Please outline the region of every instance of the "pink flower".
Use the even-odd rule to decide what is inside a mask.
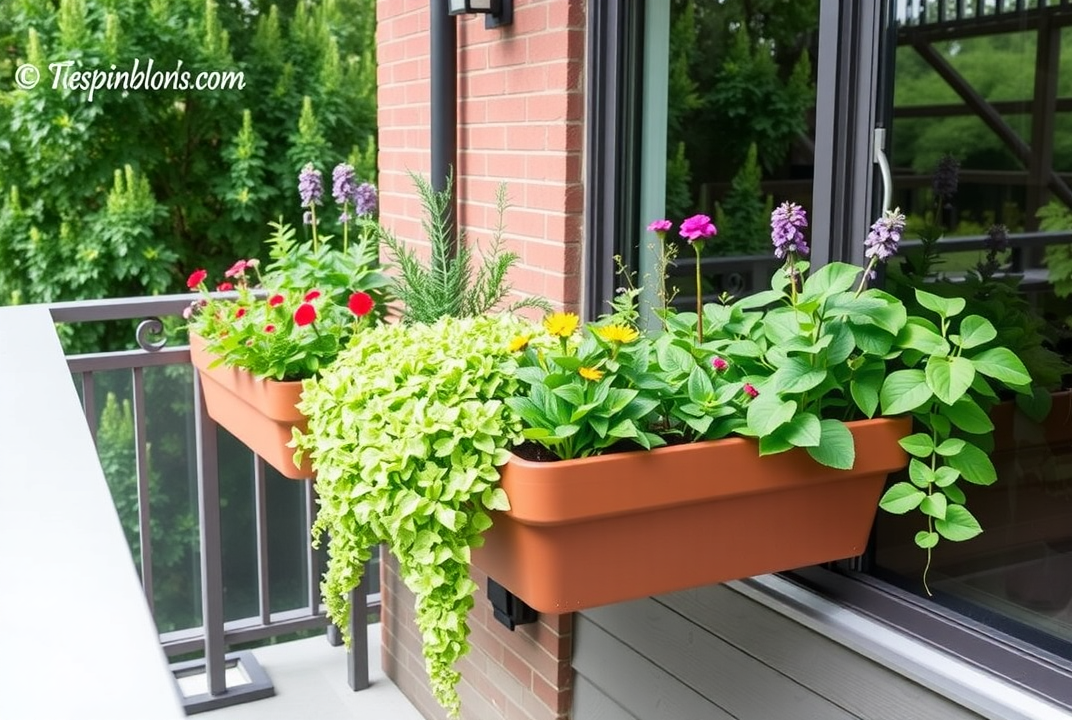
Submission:
[[[652,221],[646,229],[651,232],[662,233],[668,232],[672,227],[672,222],[665,219]]]
[[[724,370],[728,367],[728,363],[725,359],[716,356],[711,360],[711,364],[716,372],[720,372]]]
[[[265,326],[264,331],[266,333],[272,333],[276,330],[276,326],[273,324],[269,324]]]
[[[243,317],[246,313],[246,308],[242,307],[240,307],[236,310],[235,315],[235,319],[238,319]]]
[[[684,220],[681,225],[679,232],[680,236],[687,239],[691,243],[711,237],[717,234],[717,229],[711,221],[710,217],[706,215],[698,214]]]
[[[268,304],[272,307],[278,306],[284,302],[284,297],[280,294],[275,294],[268,299]]]
[[[308,292],[304,297],[304,302],[310,302],[315,299],[321,296],[320,290],[313,289]]]
[[[207,271],[203,269],[197,269],[188,278],[187,283],[188,289],[194,289],[203,283],[207,276]]]
[[[306,326],[313,323],[316,319],[316,311],[313,305],[307,302],[303,302],[296,310],[294,314],[294,320],[296,325],[301,326]]]
[[[744,393],[750,397],[753,398],[757,397],[759,394],[758,390],[755,387],[749,383],[745,383],[742,388]]]
[[[230,291],[234,289],[233,283],[228,282],[222,282],[217,285],[217,291]]]
[[[237,261],[224,273],[225,277],[239,277],[243,275],[249,263],[245,260],[241,259]]]
[[[350,297],[348,301],[348,307],[353,314],[359,317],[362,317],[370,312],[374,306],[374,300],[369,294],[362,292],[355,292]]]

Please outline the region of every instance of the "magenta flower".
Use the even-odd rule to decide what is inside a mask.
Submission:
[[[691,243],[704,240],[717,234],[717,229],[711,221],[710,217],[706,215],[698,214],[685,219],[682,223],[679,232],[680,236],[687,239]]]
[[[716,356],[711,360],[711,364],[715,371],[719,372],[723,371],[728,368],[728,363],[725,359]]]
[[[749,383],[744,383],[742,390],[747,395],[752,398],[756,398],[759,394],[758,390],[752,385]]]
[[[666,219],[654,220],[647,226],[647,231],[664,234],[672,228],[672,222]]]

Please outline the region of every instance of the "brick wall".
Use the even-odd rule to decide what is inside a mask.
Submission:
[[[582,289],[581,246],[583,215],[582,157],[584,100],[582,71],[585,47],[583,3],[572,0],[515,0],[514,24],[505,28],[485,31],[482,16],[458,17],[458,159],[456,171],[461,223],[473,242],[486,242],[495,227],[495,199],[498,183],[505,182],[512,206],[505,216],[507,245],[522,257],[510,280],[520,295],[539,294],[565,309],[578,310]],[[407,171],[427,174],[430,166],[429,11],[428,0],[382,0],[378,4],[378,78],[381,220],[401,237],[420,242],[420,210]]]
[[[474,569],[473,578],[480,586],[474,609],[469,616],[471,650],[456,666],[463,676],[458,688],[464,720],[558,720],[568,717],[572,699],[572,615],[540,615],[536,623],[518,626],[512,633],[494,619],[486,595],[486,576]],[[428,720],[446,720],[446,714],[432,696],[428,683],[414,611],[414,598],[399,578],[393,557],[383,563],[381,572],[382,612],[382,663],[386,673]]]
[[[505,181],[512,206],[505,216],[507,245],[522,257],[510,278],[517,294],[540,294],[561,308],[578,311],[582,289],[581,246],[583,226],[583,62],[585,50],[585,4],[576,0],[516,0],[513,26],[485,31],[482,17],[458,18],[458,177],[459,218],[471,241],[486,242],[495,227],[495,197],[498,184]],[[427,175],[430,167],[429,0],[382,0],[378,3],[379,155],[381,221],[401,238],[420,246],[419,208],[407,170]],[[572,616],[541,616],[538,623],[511,632],[494,621],[485,594],[485,578],[473,572],[481,589],[470,619],[472,652],[460,661],[462,712],[464,720],[551,720],[568,717],[571,700]],[[392,562],[383,564],[383,661],[386,672],[428,719],[446,717],[428,688],[414,616],[412,595],[400,582]]]

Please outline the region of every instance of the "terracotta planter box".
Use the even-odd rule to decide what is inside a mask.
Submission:
[[[990,410],[990,416],[995,426],[994,433],[995,451],[1002,452],[1072,442],[1072,391],[1063,390],[1052,393],[1052,405],[1049,415],[1040,423],[1036,423],[1017,410],[1014,402],[1010,401],[999,403]]]
[[[539,612],[556,614],[855,556],[864,551],[887,475],[907,465],[907,457],[896,442],[911,432],[910,418],[866,420],[849,424],[856,442],[856,468],[846,472],[818,465],[802,449],[760,458],[754,442],[740,438],[550,463],[531,462],[514,456],[502,469],[502,483],[513,509],[496,515],[483,547],[473,552],[473,564]]]
[[[304,430],[306,426],[306,419],[296,408],[302,388],[301,381],[281,382],[257,379],[245,370],[220,366],[209,368],[215,357],[205,351],[205,340],[191,333],[190,340],[191,362],[199,372],[209,416],[232,434],[284,476],[291,479],[306,479],[314,476],[309,457],[304,458],[300,468],[293,463],[294,449],[285,445],[292,439],[292,428],[296,426]]]

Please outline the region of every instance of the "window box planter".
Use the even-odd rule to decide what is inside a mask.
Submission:
[[[990,417],[994,424],[994,443],[996,452],[1007,452],[1019,449],[1027,449],[1062,443],[1072,442],[1072,390],[1063,390],[1052,393],[1052,408],[1042,423],[1036,423],[1018,411],[1014,402],[1006,401],[995,405],[990,411]]]
[[[738,438],[557,462],[533,462],[514,456],[502,469],[502,485],[511,500],[511,510],[497,514],[483,547],[473,552],[473,564],[539,612],[556,614],[845,558],[863,553],[888,473],[906,466],[907,458],[897,441],[911,432],[910,418],[886,418],[848,423],[856,444],[856,465],[851,471],[835,470],[815,463],[802,449],[760,458],[754,441]]]
[[[237,438],[285,477],[291,479],[303,479],[315,476],[309,458],[305,458],[301,466],[296,466],[293,461],[294,449],[286,446],[291,440],[293,427],[305,428],[306,419],[296,408],[302,389],[301,381],[283,382],[256,378],[244,369],[219,366],[209,367],[216,358],[205,350],[205,340],[191,333],[190,338],[191,362],[200,374],[207,410],[210,417]]]

